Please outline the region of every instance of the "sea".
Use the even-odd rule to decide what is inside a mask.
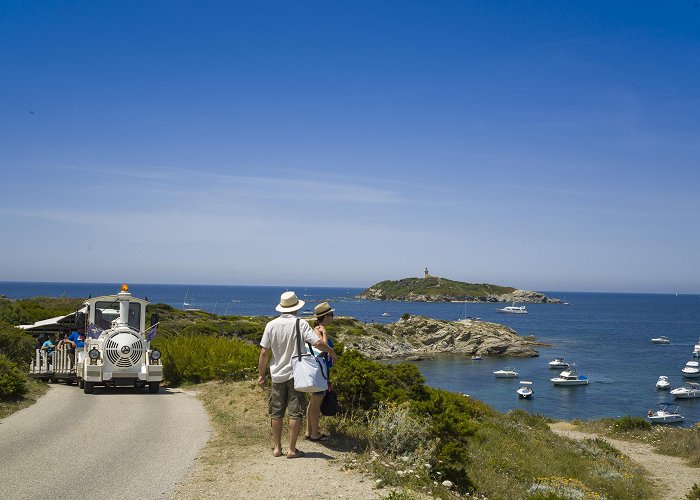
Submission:
[[[569,304],[527,304],[528,315],[501,314],[496,310],[504,304],[482,303],[432,303],[360,300],[355,298],[362,290],[358,288],[131,284],[129,289],[135,296],[181,308],[186,301],[192,307],[221,315],[276,316],[275,307],[282,292],[293,289],[307,304],[302,310],[310,312],[318,302],[329,300],[339,316],[350,316],[365,322],[388,323],[396,321],[405,313],[447,320],[457,320],[469,317],[505,324],[524,336],[530,335],[549,346],[537,346],[540,356],[533,358],[487,358],[472,361],[470,357],[445,355],[434,359],[411,362],[419,368],[429,385],[477,398],[504,412],[517,409],[558,419],[595,419],[604,417],[643,416],[659,403],[673,401],[685,417],[684,427],[700,421],[700,398],[674,401],[667,391],[656,391],[655,384],[660,375],[668,376],[672,387],[681,386],[685,380],[681,372],[700,336],[700,294],[643,294],[542,291],[548,296],[564,299]],[[0,294],[12,298],[43,296],[87,297],[117,293],[120,284],[82,283],[0,282]],[[555,357],[563,357],[574,364],[591,380],[588,386],[556,387],[549,380],[561,371],[548,368],[548,362]],[[518,399],[516,391],[520,379],[532,381],[535,394],[531,400]],[[511,366],[520,374],[516,379],[496,379],[492,371]],[[651,344],[650,339],[662,335],[669,337],[670,345]]]

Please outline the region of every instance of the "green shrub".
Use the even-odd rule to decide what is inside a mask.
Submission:
[[[0,399],[5,400],[12,400],[17,399],[26,394],[27,390],[26,384],[27,380],[27,376],[17,366],[13,361],[3,354],[0,354]]]
[[[21,367],[27,366],[31,361],[34,355],[34,347],[35,341],[28,333],[7,323],[0,323],[0,354],[4,355],[11,361]]]
[[[83,299],[70,298],[64,297],[55,298],[41,297],[36,297],[16,301],[4,300],[0,300],[0,320],[8,322],[14,325],[31,323],[48,318],[65,315],[75,311],[82,306]]]
[[[613,430],[617,432],[623,432],[637,430],[651,430],[652,428],[651,424],[648,421],[641,417],[633,416],[624,416],[615,420],[612,425]]]
[[[406,312],[407,313],[402,314],[401,318],[402,320],[406,320],[410,319],[411,316],[410,313]]]
[[[164,376],[170,384],[177,385],[184,383],[197,383],[217,379],[228,379],[232,380],[241,379],[256,373],[259,356],[259,349],[255,346],[236,339],[207,335],[191,335],[174,337],[156,340],[155,344],[162,354]]]
[[[687,495],[685,496],[686,500],[700,500],[700,485],[697,484],[699,483],[695,483]]]
[[[377,407],[379,403],[386,403],[393,402],[400,403],[415,398],[424,399],[426,388],[423,384],[424,379],[416,366],[405,363],[393,365],[386,365],[373,362],[357,351],[347,350],[333,367],[332,378],[337,387],[340,406],[347,412],[360,411],[366,411]]]
[[[6,322],[15,325],[33,323],[30,318],[30,317],[22,307],[16,302],[5,299],[0,299],[0,321]]]

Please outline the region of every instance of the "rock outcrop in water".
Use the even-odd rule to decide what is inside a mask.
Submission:
[[[540,354],[532,347],[534,343],[531,337],[522,337],[509,327],[495,323],[471,320],[451,321],[433,319],[417,316],[411,316],[392,324],[372,326],[367,325],[369,331],[363,335],[338,332],[337,337],[348,348],[356,349],[372,359],[386,359],[399,358],[416,359],[441,354],[458,354],[468,356],[477,354],[485,357],[498,356],[521,357],[534,357]]]
[[[407,278],[395,281],[389,280],[377,283],[362,292],[356,298],[374,300],[396,300],[426,302],[442,302],[459,301],[482,302],[511,302],[534,303],[562,303],[560,299],[548,297],[538,292],[488,284],[475,284],[460,282],[432,276],[422,278]]]

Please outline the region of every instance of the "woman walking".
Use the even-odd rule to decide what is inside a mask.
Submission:
[[[327,441],[330,437],[321,433],[319,426],[321,412],[320,408],[326,391],[321,391],[316,393],[311,393],[307,409],[307,424],[306,439],[313,441]],[[322,340],[332,347],[333,343],[326,330],[326,326],[332,322],[334,317],[333,310],[328,302],[323,302],[314,307],[314,312],[316,319],[316,325],[314,329],[320,340]],[[329,374],[332,362],[324,353],[320,353],[326,360],[328,369],[329,387],[330,390],[330,379]]]

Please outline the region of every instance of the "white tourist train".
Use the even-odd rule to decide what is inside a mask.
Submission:
[[[57,334],[71,328],[85,328],[85,347],[72,349],[65,342],[50,355],[47,350],[37,349],[29,371],[29,376],[47,380],[63,380],[67,383],[77,382],[87,395],[94,392],[95,386],[119,386],[148,387],[150,393],[158,393],[163,377],[163,368],[160,358],[162,353],[150,347],[158,322],[157,314],[151,317],[151,326],[146,330],[146,312],[147,300],[134,297],[129,293],[127,284],[122,286],[118,294],[86,299],[81,309],[71,314],[37,322],[31,325],[19,325],[32,334]]]

